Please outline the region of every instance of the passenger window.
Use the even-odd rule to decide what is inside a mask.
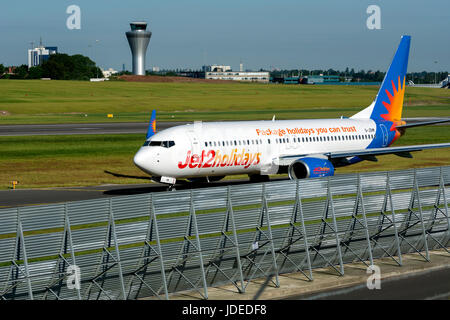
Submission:
[[[268,144],[270,144],[270,139],[267,139]]]

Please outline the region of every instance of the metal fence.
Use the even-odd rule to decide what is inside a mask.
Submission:
[[[256,278],[266,277],[279,287],[278,275],[282,273],[301,272],[306,279],[313,281],[313,269],[331,266],[338,275],[343,275],[345,263],[359,261],[369,266],[375,258],[388,257],[402,266],[402,254],[416,252],[429,261],[428,250],[440,248],[447,250],[450,239],[450,223],[446,185],[450,184],[450,166],[413,170],[342,175],[327,178],[284,181],[136,195],[50,205],[4,209],[0,210],[0,299],[133,299],[152,296],[168,300],[171,293],[184,290],[197,290],[204,298],[208,299],[208,287],[232,283],[238,292],[245,292],[247,285]],[[77,287],[76,269],[72,266],[79,267],[81,277]]]

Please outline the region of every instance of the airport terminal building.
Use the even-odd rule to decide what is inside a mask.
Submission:
[[[205,79],[222,80],[228,80],[239,81],[252,82],[269,83],[270,77],[269,72],[258,72],[230,71],[225,72],[205,72]]]

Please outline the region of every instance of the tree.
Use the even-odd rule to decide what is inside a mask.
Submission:
[[[48,60],[44,62],[42,66],[43,72],[43,76],[58,80],[88,80],[91,78],[103,78],[102,71],[97,67],[95,63],[87,57],[78,54],[76,55],[70,56],[66,54],[56,54],[50,56]]]
[[[14,75],[10,78],[15,79],[24,79],[27,77],[28,73],[28,66],[26,65],[21,65],[14,70]]]
[[[6,69],[3,64],[0,64],[0,77],[4,74]]]
[[[64,79],[65,70],[64,69],[64,65],[61,63],[57,61],[50,59],[43,63],[42,67],[43,73],[43,77],[49,78],[57,80]]]
[[[40,66],[35,66],[30,68],[29,67],[28,74],[28,78],[31,79],[41,79],[43,76],[43,68]]]

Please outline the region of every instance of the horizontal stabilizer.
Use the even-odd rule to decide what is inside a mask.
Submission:
[[[450,122],[450,119],[439,119],[441,120],[436,120],[423,122],[419,122],[407,124],[401,125],[396,126],[396,128],[408,128],[421,126],[437,124],[441,123]]]

